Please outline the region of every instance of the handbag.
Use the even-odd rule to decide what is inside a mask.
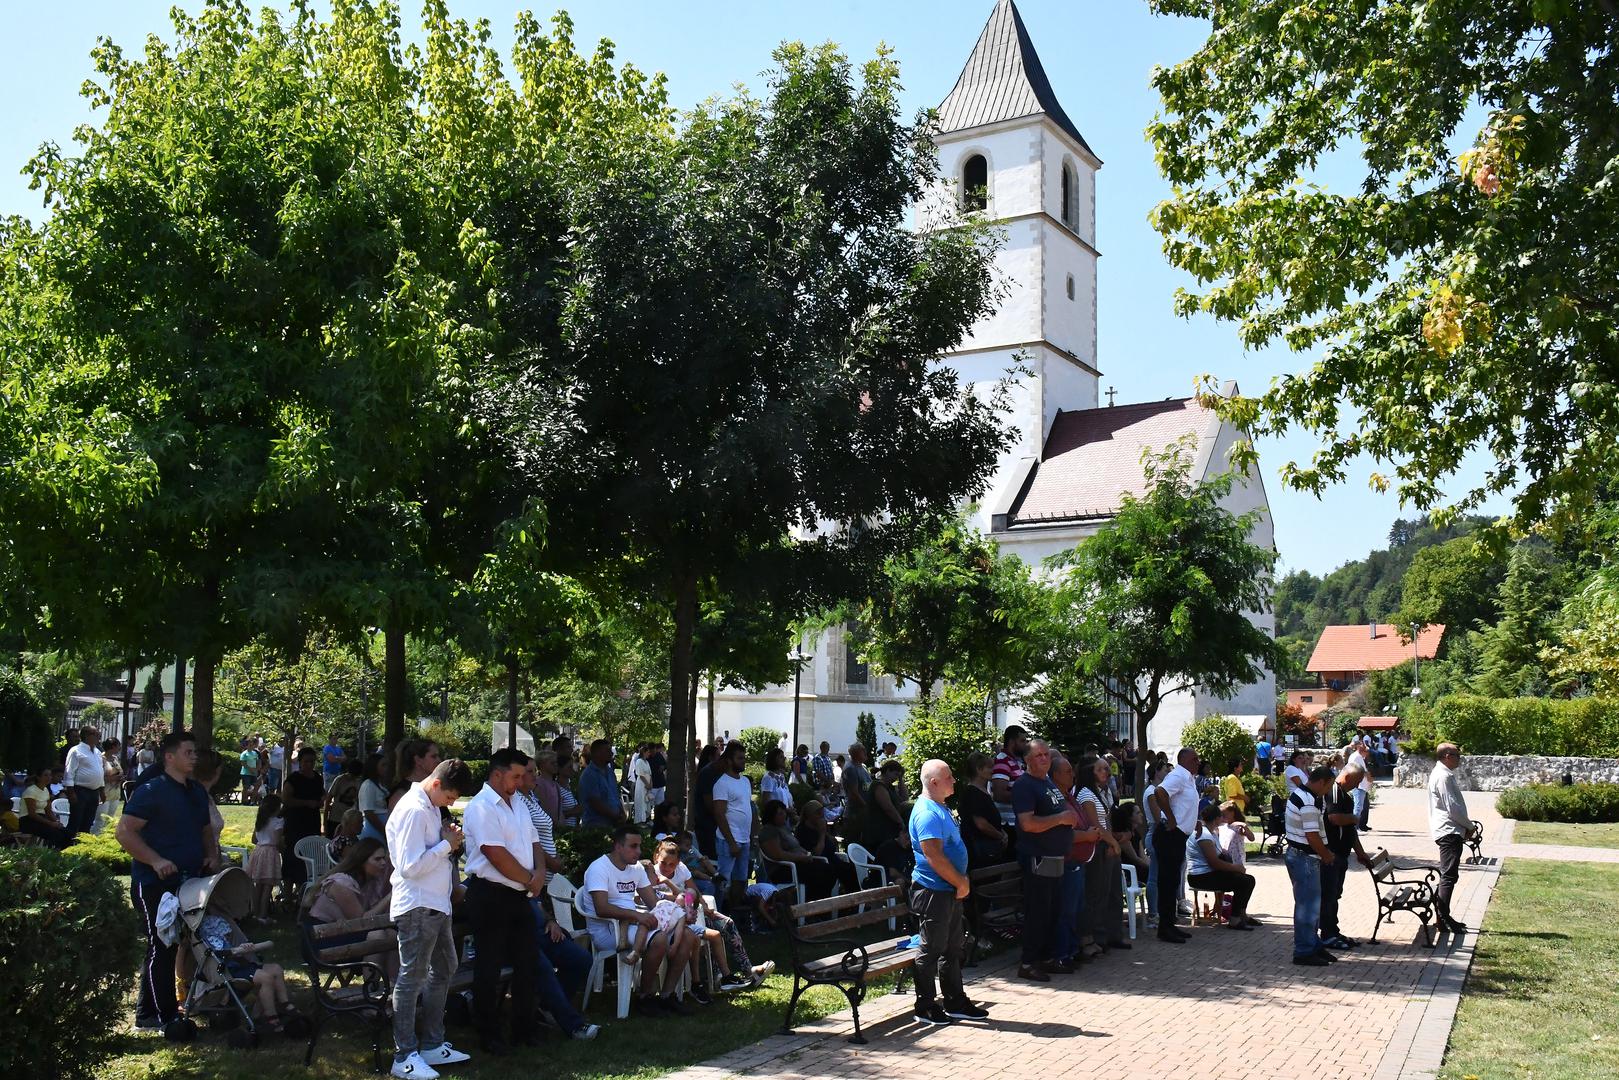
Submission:
[[[1047,878],[1061,878],[1066,871],[1065,856],[1035,856],[1032,861],[1032,869],[1035,876]]]

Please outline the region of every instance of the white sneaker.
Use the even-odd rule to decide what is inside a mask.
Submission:
[[[440,1074],[426,1063],[420,1053],[412,1052],[404,1061],[394,1060],[389,1074],[400,1080],[438,1080]]]
[[[600,1025],[591,1023],[584,1026],[576,1030],[571,1034],[571,1038],[578,1040],[591,1040],[596,1038],[601,1030]]]
[[[471,1057],[467,1053],[457,1050],[447,1041],[438,1046],[420,1053],[423,1062],[430,1066],[442,1066],[469,1061]]]

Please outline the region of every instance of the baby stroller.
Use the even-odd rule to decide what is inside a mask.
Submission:
[[[245,959],[247,953],[262,953],[272,947],[270,942],[253,942],[240,930],[240,921],[253,912],[254,884],[241,868],[229,867],[212,877],[188,879],[181,885],[178,896],[179,947],[193,962],[194,970],[184,1004],[185,1017],[193,1021],[205,1020],[212,1029],[228,1031],[230,1045],[241,1050],[257,1046],[260,1032],[248,1000],[254,993],[251,963]]]

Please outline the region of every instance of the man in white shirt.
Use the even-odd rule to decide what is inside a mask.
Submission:
[[[1360,830],[1369,832],[1369,810],[1370,796],[1373,786],[1366,736],[1357,736],[1352,746],[1352,750],[1346,762],[1347,766],[1356,770],[1361,774],[1361,779],[1352,795]]]
[[[67,833],[69,837],[89,831],[95,820],[105,782],[105,762],[98,745],[100,733],[96,727],[86,725],[79,730],[80,741],[67,751],[63,780],[64,792],[69,801],[70,811]]]
[[[463,818],[468,854],[466,865],[467,909],[474,935],[473,1010],[482,1050],[496,1058],[510,1053],[510,1044],[535,1045],[540,1037],[535,1023],[538,939],[529,899],[541,896],[545,885],[544,853],[527,808],[514,797],[530,762],[524,752],[508,746],[492,754],[487,782],[467,806]],[[511,965],[511,1041],[502,1039],[500,974],[504,964]]]
[[[444,1012],[449,982],[457,967],[457,957],[451,926],[451,898],[454,882],[454,860],[464,841],[461,829],[443,820],[442,811],[474,784],[468,768],[459,759],[442,760],[428,778],[412,786],[397,803],[386,823],[387,849],[394,868],[391,878],[390,916],[396,923],[401,966],[393,987],[393,1032],[396,1049],[390,1075],[401,1080],[436,1080],[436,1067],[470,1059],[444,1040]],[[423,1026],[420,1039],[416,1030],[418,1015]]]
[[[285,747],[281,742],[277,742],[269,748],[269,770],[267,778],[267,790],[279,793],[284,775]]]
[[[680,972],[687,969],[699,939],[684,929],[684,919],[672,923],[667,931],[659,930],[659,919],[651,912],[659,900],[641,863],[641,834],[637,825],[626,823],[614,828],[612,849],[589,865],[583,880],[587,929],[598,952],[615,952],[619,949],[618,923],[626,924],[625,941],[641,959],[640,993],[636,1003],[637,1011],[650,1017],[672,1012],[686,1015],[692,1010],[674,997],[673,989]],[[668,958],[660,993],[656,974]]]
[[[722,763],[725,771],[715,782],[712,795],[713,815],[718,833],[716,844],[718,870],[730,884],[730,906],[734,911],[739,906],[750,875],[750,847],[757,825],[751,782],[742,772],[747,752],[740,742],[732,742],[727,746]]]
[[[1157,935],[1160,940],[1173,943],[1183,943],[1191,937],[1175,925],[1177,898],[1186,852],[1186,844],[1197,824],[1198,798],[1196,775],[1200,763],[1197,751],[1189,747],[1180,749],[1176,765],[1160,782],[1153,794],[1160,822],[1153,834],[1154,860],[1158,862],[1157,875],[1159,922]]]
[[[1435,907],[1439,925],[1458,935],[1466,932],[1466,925],[1452,917],[1450,907],[1451,898],[1458,879],[1462,846],[1472,826],[1456,772],[1461,760],[1459,748],[1453,743],[1442,743],[1436,749],[1436,762],[1428,784],[1430,832],[1440,851],[1439,879],[1435,894]]]

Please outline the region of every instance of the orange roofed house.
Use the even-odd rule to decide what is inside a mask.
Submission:
[[[1299,706],[1305,716],[1313,716],[1346,697],[1356,684],[1364,680],[1368,672],[1392,668],[1415,657],[1421,660],[1433,660],[1445,630],[1444,624],[1431,625],[1420,631],[1414,642],[1394,625],[1373,622],[1369,624],[1329,625],[1324,629],[1305,669],[1318,678],[1318,687],[1286,690],[1288,703]]]

